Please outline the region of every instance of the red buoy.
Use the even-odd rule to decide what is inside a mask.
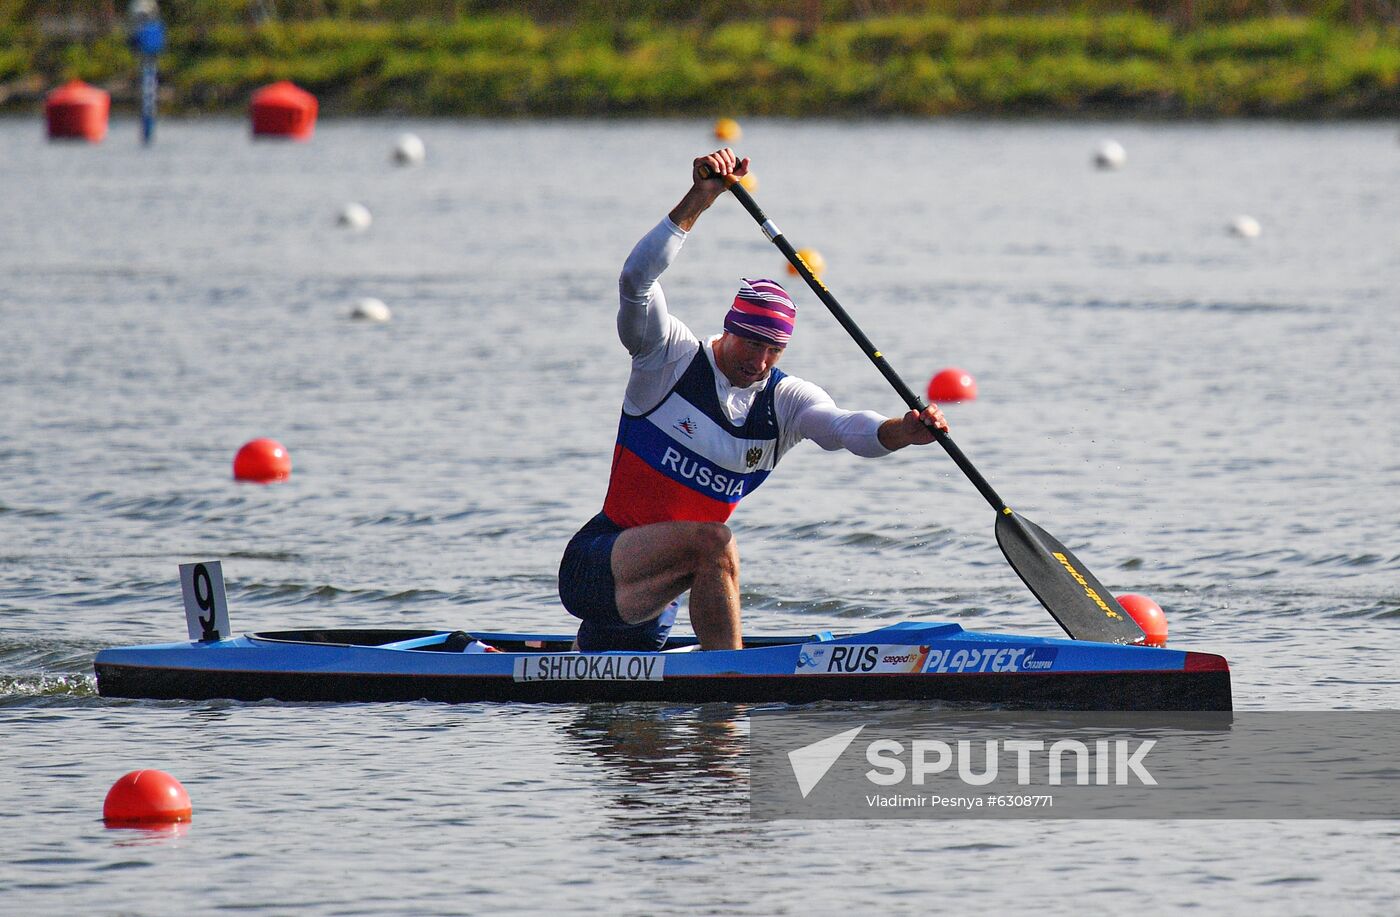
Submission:
[[[129,826],[191,821],[192,805],[186,789],[171,775],[163,771],[152,769],[131,771],[119,779],[108,791],[103,808],[103,817],[109,826]]]
[[[80,80],[74,80],[48,93],[44,107],[49,139],[76,139],[96,143],[102,141],[107,132],[110,107],[110,95],[106,91],[92,86]]]
[[[946,368],[935,374],[928,384],[927,397],[932,402],[945,403],[972,400],[977,397],[977,387],[975,381],[971,375],[958,368]]]
[[[1145,596],[1138,594],[1124,594],[1117,597],[1118,602],[1130,615],[1146,635],[1146,645],[1163,647],[1167,644],[1168,625],[1164,612],[1156,602]]]
[[[291,476],[292,463],[289,454],[283,445],[275,440],[267,438],[259,438],[248,442],[240,448],[233,461],[233,475],[236,480],[259,483],[268,483],[285,480]]]
[[[250,112],[254,137],[283,137],[298,140],[308,140],[313,132],[319,105],[315,96],[288,81],[280,81],[256,90],[251,97]]]

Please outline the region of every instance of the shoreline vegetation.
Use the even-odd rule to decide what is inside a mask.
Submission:
[[[999,12],[973,14],[940,0],[783,0],[722,3],[670,0],[471,2],[459,0],[188,0],[165,4],[168,45],[160,60],[163,114],[241,113],[255,88],[285,78],[316,94],[326,115],[505,116],[903,116],[976,115],[1202,117],[1371,117],[1400,115],[1400,0],[1090,3],[1002,2],[978,4]],[[136,107],[139,59],[127,46],[126,0],[94,0],[89,4],[0,0],[0,113],[37,112],[47,91],[75,77],[110,90],[118,110]]]

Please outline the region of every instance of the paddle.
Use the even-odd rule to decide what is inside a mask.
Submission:
[[[929,425],[933,435],[996,512],[995,537],[1010,565],[1071,638],[1121,644],[1142,643],[1146,636],[1110,593],[1065,546],[1034,523],[1012,511],[947,434]],[[922,411],[927,405],[905,383],[875,347],[738,180],[725,175],[725,184],[777,247],[913,411]]]

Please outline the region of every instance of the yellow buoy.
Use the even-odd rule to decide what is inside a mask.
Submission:
[[[731,118],[724,117],[717,120],[714,126],[714,133],[716,138],[722,141],[728,142],[737,141],[742,136],[742,131],[738,122]]]
[[[814,276],[819,277],[824,273],[826,266],[823,256],[815,249],[797,249],[797,256],[803,261]],[[799,274],[796,267],[789,263],[787,272],[793,275]]]

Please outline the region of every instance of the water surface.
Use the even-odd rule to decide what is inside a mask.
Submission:
[[[1389,910],[1397,887],[1391,825],[1334,823],[754,823],[747,820],[746,707],[186,704],[96,698],[90,659],[103,646],[181,638],[177,563],[223,558],[235,630],[354,626],[569,630],[554,594],[557,557],[570,533],[601,504],[627,363],[613,330],[617,269],[630,247],[683,193],[688,159],[713,147],[708,122],[324,122],[308,145],[252,144],[241,121],[166,122],[150,151],[121,120],[101,147],[46,145],[36,122],[0,120],[0,711],[7,745],[0,759],[0,913],[248,911],[328,914],[568,910],[804,913],[848,908],[1120,911],[1143,904],[1312,913],[1343,898],[1370,912]],[[1394,404],[1400,271],[1400,149],[1390,126],[750,121],[740,150],[754,158],[759,200],[796,245],[822,251],[832,291],[916,389],[945,365],[971,371],[982,395],[948,410],[957,441],[1008,502],[1066,542],[1115,592],[1146,592],[1167,608],[1173,644],[1227,655],[1239,709],[1373,709],[1400,703],[1392,646],[1400,616],[1400,411]],[[913,617],[1048,637],[1058,632],[996,550],[991,509],[937,448],[869,461],[803,445],[737,515],[749,631],[855,629]],[[718,201],[665,279],[673,309],[700,333],[716,331],[738,276],[785,276],[783,261],[733,200]],[[800,328],[782,367],[824,385],[842,405],[897,413],[900,401],[810,293],[799,289]],[[127,769],[167,768],[191,791],[196,822],[178,837],[104,830],[99,819],[105,789]],[[233,452],[256,435],[282,440],[296,463],[290,482],[265,488],[230,481]],[[428,163],[398,170],[388,156],[401,129],[425,138]],[[396,317],[383,327],[346,319],[356,297],[381,297]],[[1095,172],[1091,151],[1107,135],[1129,150],[1122,172]],[[335,216],[351,200],[375,214],[367,233],[338,229]],[[1237,213],[1258,218],[1263,235],[1244,241],[1225,231]]]

